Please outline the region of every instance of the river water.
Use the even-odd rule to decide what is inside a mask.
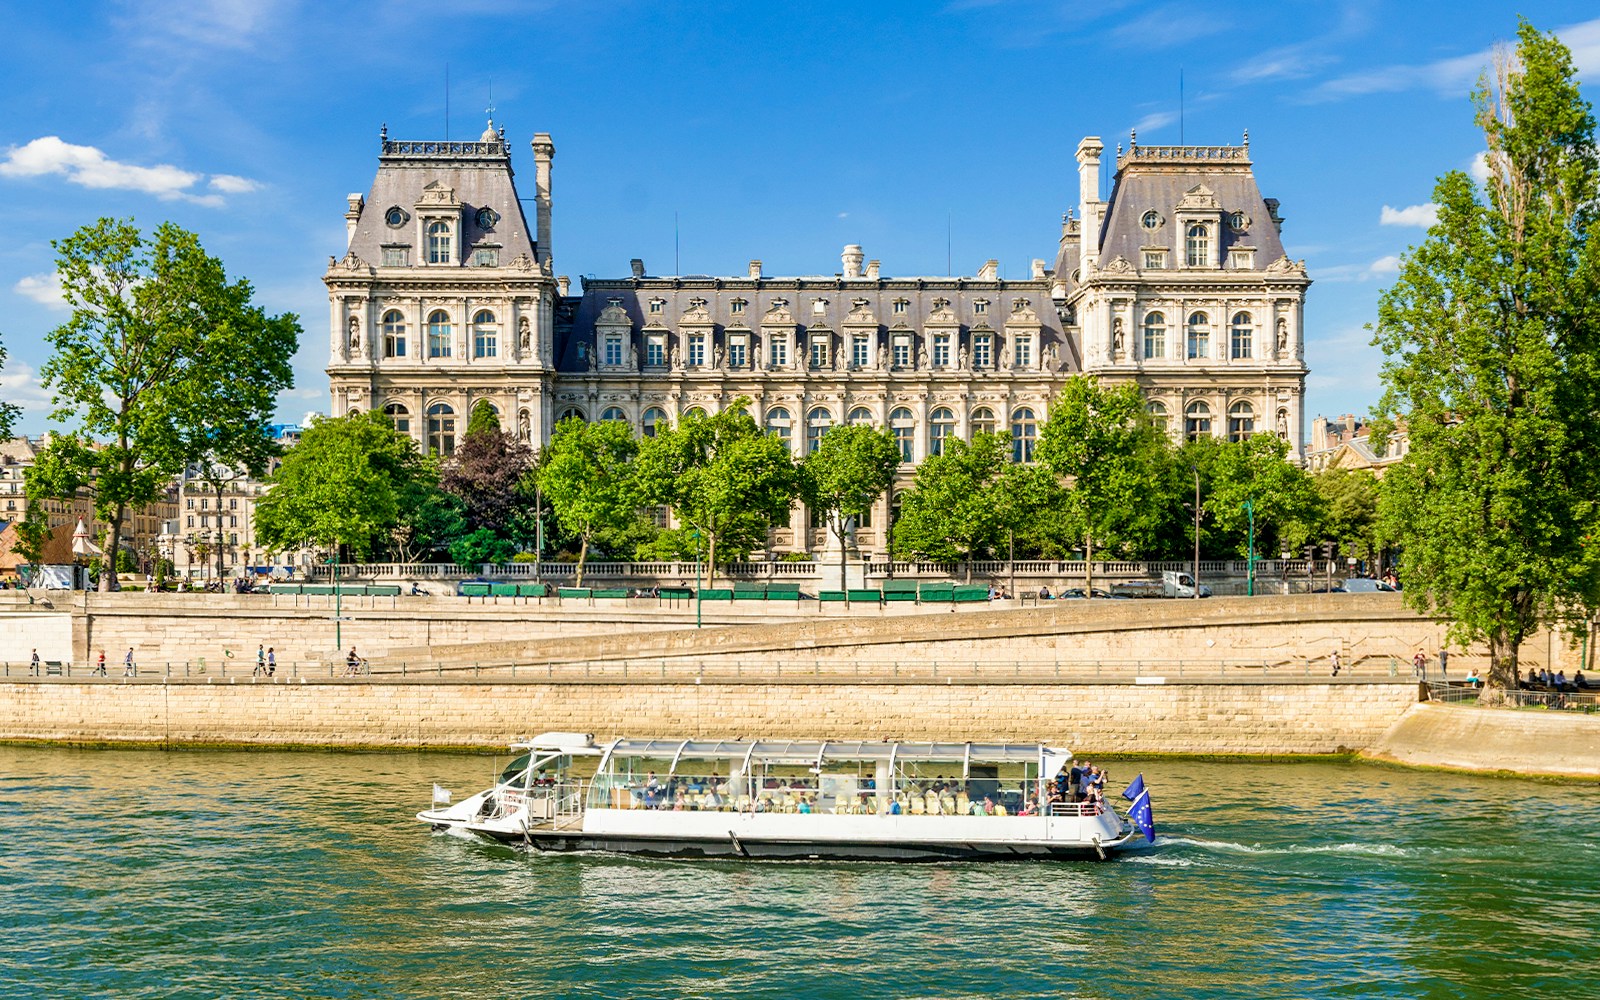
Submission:
[[[1115,762],[1117,787],[1142,769],[1152,789],[1160,840],[1150,851],[1109,862],[921,865],[636,860],[598,855],[539,857],[430,832],[412,820],[435,780],[463,794],[484,786],[499,761],[467,755],[83,750],[0,747],[0,997],[921,997],[1600,997],[1600,788],[1403,771],[1346,763]]]

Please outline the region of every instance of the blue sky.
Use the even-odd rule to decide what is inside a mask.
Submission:
[[[12,221],[0,250],[0,340],[11,354],[0,397],[24,405],[23,432],[47,429],[43,335],[67,317],[53,290],[51,241],[101,216],[133,217],[147,231],[167,218],[195,231],[270,311],[299,313],[306,331],[282,418],[326,409],[327,304],[320,278],[329,256],[343,253],[345,194],[367,190],[375,169],[380,124],[398,139],[476,138],[492,102],[531,196],[531,133],[548,130],[556,142],[553,250],[558,274],[620,276],[637,256],[655,273],[673,273],[675,215],[682,273],[741,273],[757,257],[771,274],[834,273],[842,244],[859,242],[887,275],[946,274],[947,235],[956,273],[971,273],[993,256],[1006,276],[1025,277],[1031,258],[1053,259],[1061,213],[1077,204],[1074,147],[1092,133],[1112,147],[1136,127],[1142,144],[1178,143],[1191,144],[1236,143],[1247,128],[1262,193],[1281,200],[1287,251],[1308,261],[1308,412],[1365,412],[1378,397],[1378,357],[1364,328],[1406,248],[1421,239],[1434,179],[1448,169],[1470,169],[1481,146],[1466,96],[1496,45],[1512,37],[1518,12],[1563,36],[1587,80],[1600,74],[1600,18],[1592,1],[1527,4],[1318,2],[1080,3],[1004,0],[782,4],[487,1],[330,4],[299,0],[138,0],[65,4],[24,0],[6,6],[7,109],[0,119],[0,197]]]

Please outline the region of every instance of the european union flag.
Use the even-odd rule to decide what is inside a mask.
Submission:
[[[1155,834],[1150,796],[1145,786],[1143,777],[1141,772],[1121,795],[1132,803],[1129,811],[1129,817],[1144,834],[1147,840],[1151,842],[1155,841]]]

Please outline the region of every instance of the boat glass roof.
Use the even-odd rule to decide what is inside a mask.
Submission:
[[[892,756],[897,762],[970,760],[990,762],[1023,762],[1038,761],[1042,751],[1054,757],[1070,756],[1070,752],[1038,744],[922,742],[774,740],[685,741],[681,739],[620,739],[609,745],[610,756],[713,759],[743,759],[747,757],[768,762],[814,763],[818,760],[889,760]]]

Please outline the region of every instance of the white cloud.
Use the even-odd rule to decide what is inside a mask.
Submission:
[[[1313,270],[1312,275],[1318,282],[1326,283],[1335,282],[1362,282],[1389,277],[1397,273],[1400,265],[1400,258],[1396,255],[1386,255],[1366,264],[1353,263],[1319,267]]]
[[[57,272],[25,276],[17,281],[13,288],[15,292],[47,307],[65,310],[69,308],[62,291],[58,273]]]
[[[1132,126],[1134,132],[1154,131],[1172,123],[1178,119],[1177,112],[1163,111],[1147,114]]]
[[[221,174],[212,176],[209,182],[209,187],[225,194],[243,194],[253,192],[260,189],[260,184],[250,179],[234,175]]]
[[[1468,168],[1469,174],[1480,184],[1487,184],[1490,176],[1487,151],[1479,151],[1473,158]]]
[[[1386,255],[1376,260],[1369,265],[1365,277],[1382,277],[1399,273],[1400,259],[1397,255]]]
[[[1438,222],[1438,206],[1432,202],[1400,209],[1396,209],[1386,204],[1382,206],[1380,217],[1380,225],[1431,227]]]
[[[19,362],[12,358],[0,373],[0,398],[21,405],[24,410],[47,407],[51,404],[52,394],[41,385],[37,370],[25,363]]]
[[[214,175],[209,184],[218,193],[195,194],[191,191],[206,175],[170,165],[142,166],[115,160],[96,147],[69,143],[56,136],[45,136],[6,150],[5,158],[0,161],[0,176],[21,178],[57,175],[65,177],[70,183],[97,190],[129,190],[153,195],[161,200],[182,200],[208,207],[221,207],[225,202],[222,194],[246,193],[257,188],[255,181],[232,175]]]

